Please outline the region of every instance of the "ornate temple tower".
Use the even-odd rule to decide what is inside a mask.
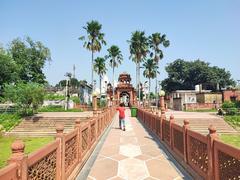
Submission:
[[[119,105],[119,103],[123,103],[126,105],[124,106],[129,106],[133,105],[135,100],[136,100],[136,92],[134,88],[131,83],[131,79],[130,74],[125,73],[121,73],[123,74],[120,74],[118,80],[118,84],[115,90],[114,98]],[[107,94],[108,92],[108,97],[112,97],[112,88],[114,88],[109,83]]]

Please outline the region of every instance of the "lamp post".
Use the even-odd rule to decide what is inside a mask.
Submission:
[[[66,73],[65,77],[66,75],[66,86],[65,90],[66,88],[65,95],[66,96],[65,103],[65,110],[68,110],[69,108],[69,100],[70,96],[69,89],[71,77],[72,76],[71,73]]]

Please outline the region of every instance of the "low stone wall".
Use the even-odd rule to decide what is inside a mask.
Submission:
[[[24,155],[24,149],[25,145],[19,140],[15,141],[11,146],[12,150],[12,155],[9,161],[9,165],[0,170],[0,180],[14,180],[37,179],[54,179],[59,180],[70,179],[74,179],[81,169],[90,155],[94,148],[104,131],[110,124],[116,112],[116,107],[111,107],[96,114],[89,121],[82,124],[79,118],[75,122],[75,128],[72,132],[65,134],[63,133],[64,129],[63,125],[57,125],[56,129],[57,133],[55,141],[45,146],[39,150],[29,155]]]
[[[195,110],[199,109],[197,110],[201,109],[199,110],[210,109],[217,109],[222,106],[220,105],[222,104],[208,103],[192,103],[188,104],[184,104],[184,110]]]
[[[141,121],[153,132],[175,157],[178,162],[182,164],[187,170],[191,171],[195,179],[199,179],[199,177],[206,179],[212,180],[233,179],[239,179],[240,175],[240,149],[238,149],[229,145],[225,144],[219,140],[214,127],[210,126],[209,129],[209,134],[205,136],[197,132],[193,131],[189,129],[189,121],[184,120],[184,125],[182,126],[175,124],[173,114],[168,121],[163,109],[161,115],[156,111],[155,112],[140,108],[138,108],[137,118]]]

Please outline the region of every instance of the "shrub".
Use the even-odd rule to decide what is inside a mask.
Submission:
[[[44,96],[44,100],[65,100],[65,96],[61,95],[57,95],[53,93],[49,93]]]
[[[39,107],[43,102],[44,96],[44,89],[42,85],[35,83],[19,83],[15,85],[11,84],[10,86],[9,84],[5,85],[3,92],[4,97],[6,101],[10,101],[14,103],[16,106],[18,110],[21,115],[31,115],[36,112]]]
[[[80,102],[80,98],[75,96],[74,97],[70,97],[70,98],[74,103],[79,104]]]
[[[222,104],[222,108],[225,110],[229,108],[235,108],[235,103],[234,103],[230,101],[226,101]]]

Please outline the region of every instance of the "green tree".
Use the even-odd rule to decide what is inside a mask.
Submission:
[[[150,95],[151,83],[151,79],[154,79],[157,75],[158,72],[159,74],[158,70],[158,66],[156,62],[155,63],[154,59],[147,59],[147,61],[143,63],[144,70],[143,73],[144,77],[148,78],[149,80],[149,98],[150,100]]]
[[[90,51],[91,51],[92,55],[92,72],[91,83],[93,87],[94,71],[94,53],[96,52],[100,52],[102,47],[102,45],[106,45],[106,41],[104,39],[104,33],[101,32],[102,28],[102,25],[97,21],[91,20],[93,21],[87,22],[87,25],[82,28],[85,30],[86,30],[87,35],[86,37],[84,36],[79,37],[79,40],[84,41],[83,47]]]
[[[5,85],[4,90],[4,97],[6,101],[10,101],[14,103],[17,107],[20,113],[24,115],[29,115],[35,112],[36,112],[39,107],[43,102],[44,98],[44,92],[45,94],[44,88],[42,85],[35,83],[19,83],[14,85],[12,84]]]
[[[43,72],[43,68],[46,62],[51,60],[51,57],[50,50],[46,47],[40,42],[38,41],[34,41],[29,37],[27,37],[25,41],[24,41],[19,38],[15,39],[11,42],[10,47],[8,51],[15,63],[16,63],[18,72],[17,71],[20,80],[26,82],[34,82],[42,84],[46,82],[45,80],[45,76]]]
[[[101,85],[102,81],[102,77],[105,73],[106,74],[107,69],[106,67],[105,60],[106,62],[105,58],[99,57],[98,56],[95,60],[94,65],[94,70],[99,76],[100,93],[100,97],[101,95],[101,87],[102,87]]]
[[[164,57],[163,52],[160,47],[160,45],[164,45],[162,46],[166,48],[170,45],[170,41],[166,39],[166,35],[165,34],[161,35],[161,33],[157,33],[159,32],[155,33],[154,33],[150,36],[149,37],[149,45],[152,51],[150,54],[150,57],[154,58],[154,59],[158,66],[159,64],[159,60],[160,60]],[[157,94],[158,79],[157,74],[156,72],[156,80],[155,93]],[[157,72],[157,69],[156,70]]]
[[[149,47],[148,46],[148,39],[145,35],[145,32],[143,31],[136,31],[132,33],[131,38],[128,42],[130,43],[129,50],[130,48],[130,57],[136,64],[136,84],[138,87],[138,96],[140,100],[140,65],[146,57],[148,52]]]
[[[13,60],[10,55],[5,52],[5,50],[1,49],[0,50],[0,62],[1,66],[0,77],[0,91],[1,93],[1,89],[5,83],[9,83],[16,82],[18,78],[17,69],[16,63]]]
[[[168,78],[165,79],[162,83],[163,89],[164,89],[169,92],[177,90],[190,90],[195,88],[195,85],[201,84],[206,85],[208,85],[209,89],[212,90],[216,90],[216,87],[218,83],[220,88],[220,89],[227,86],[235,85],[235,81],[231,78],[231,76],[230,72],[225,70],[226,69],[219,68],[215,66],[211,67],[209,63],[200,60],[190,61],[185,61],[181,59],[178,59],[166,66],[166,70],[168,74]]]
[[[114,72],[115,68],[117,68],[120,63],[121,65],[122,60],[123,62],[123,57],[121,52],[118,46],[114,45],[113,45],[106,51],[108,51],[108,55],[105,57],[108,59],[110,59],[110,66],[112,69],[113,73],[112,86],[114,87],[114,76],[115,78],[114,74],[115,76]],[[114,95],[114,88],[113,89],[113,97]]]

